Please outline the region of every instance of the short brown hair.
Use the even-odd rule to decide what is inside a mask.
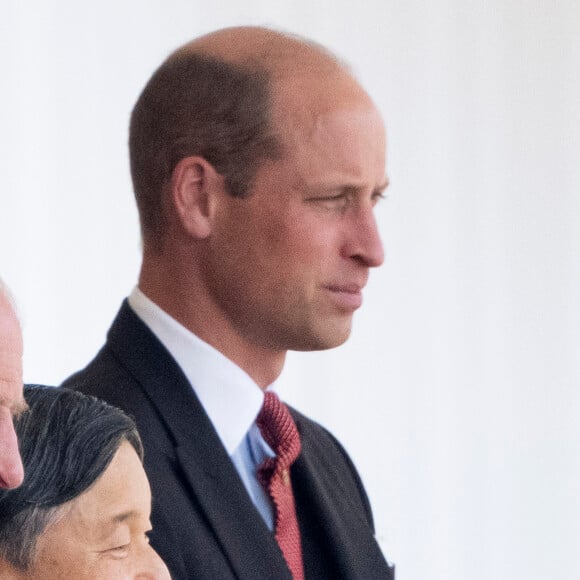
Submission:
[[[203,157],[224,177],[227,190],[232,196],[241,197],[247,195],[253,178],[261,160],[280,158],[281,144],[274,134],[271,124],[271,90],[270,75],[263,67],[227,62],[210,56],[189,51],[178,51],[168,58],[155,72],[140,95],[131,115],[129,142],[131,171],[144,241],[159,247],[165,232],[166,217],[164,213],[162,197],[176,164],[185,157],[196,155]]]

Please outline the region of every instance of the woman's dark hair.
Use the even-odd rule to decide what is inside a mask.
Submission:
[[[18,489],[0,489],[0,559],[4,559],[17,569],[26,570],[34,560],[37,539],[51,522],[57,518],[60,506],[79,496],[90,488],[106,470],[123,441],[128,441],[143,460],[143,449],[134,421],[120,410],[96,398],[62,388],[35,386],[25,386],[24,395],[29,408],[14,420],[25,472],[24,481]]]

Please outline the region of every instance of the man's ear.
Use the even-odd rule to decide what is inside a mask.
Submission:
[[[171,198],[176,214],[184,229],[192,236],[199,239],[203,239],[210,235],[212,227],[213,204],[216,192],[224,188],[224,180],[207,160],[198,156],[192,156],[181,159],[173,170],[171,182]]]

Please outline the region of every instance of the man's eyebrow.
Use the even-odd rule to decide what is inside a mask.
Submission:
[[[375,192],[377,193],[381,193],[385,191],[389,186],[390,185],[390,181],[388,177],[385,177],[385,179],[380,185],[375,188]]]
[[[314,183],[307,185],[307,189],[313,192],[332,193],[347,193],[355,194],[363,189],[364,185],[357,183],[348,184],[336,183],[327,184],[314,182]],[[386,178],[377,186],[373,188],[373,193],[381,193],[389,187],[390,181],[388,177],[384,177]]]

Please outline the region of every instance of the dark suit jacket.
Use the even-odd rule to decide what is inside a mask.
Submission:
[[[106,344],[88,366],[68,379],[63,385],[101,398],[123,409],[135,418],[144,444],[146,469],[152,488],[153,502],[151,543],[168,565],[174,579],[249,580],[290,579],[290,574],[274,537],[255,508],[236,470],[188,381],[172,357],[125,301],[109,332]],[[290,469],[302,539],[306,578],[320,580],[358,579],[363,580],[394,578],[374,538],[372,516],[368,500],[360,479],[346,452],[331,434],[295,410],[291,410],[301,436],[302,453]]]

